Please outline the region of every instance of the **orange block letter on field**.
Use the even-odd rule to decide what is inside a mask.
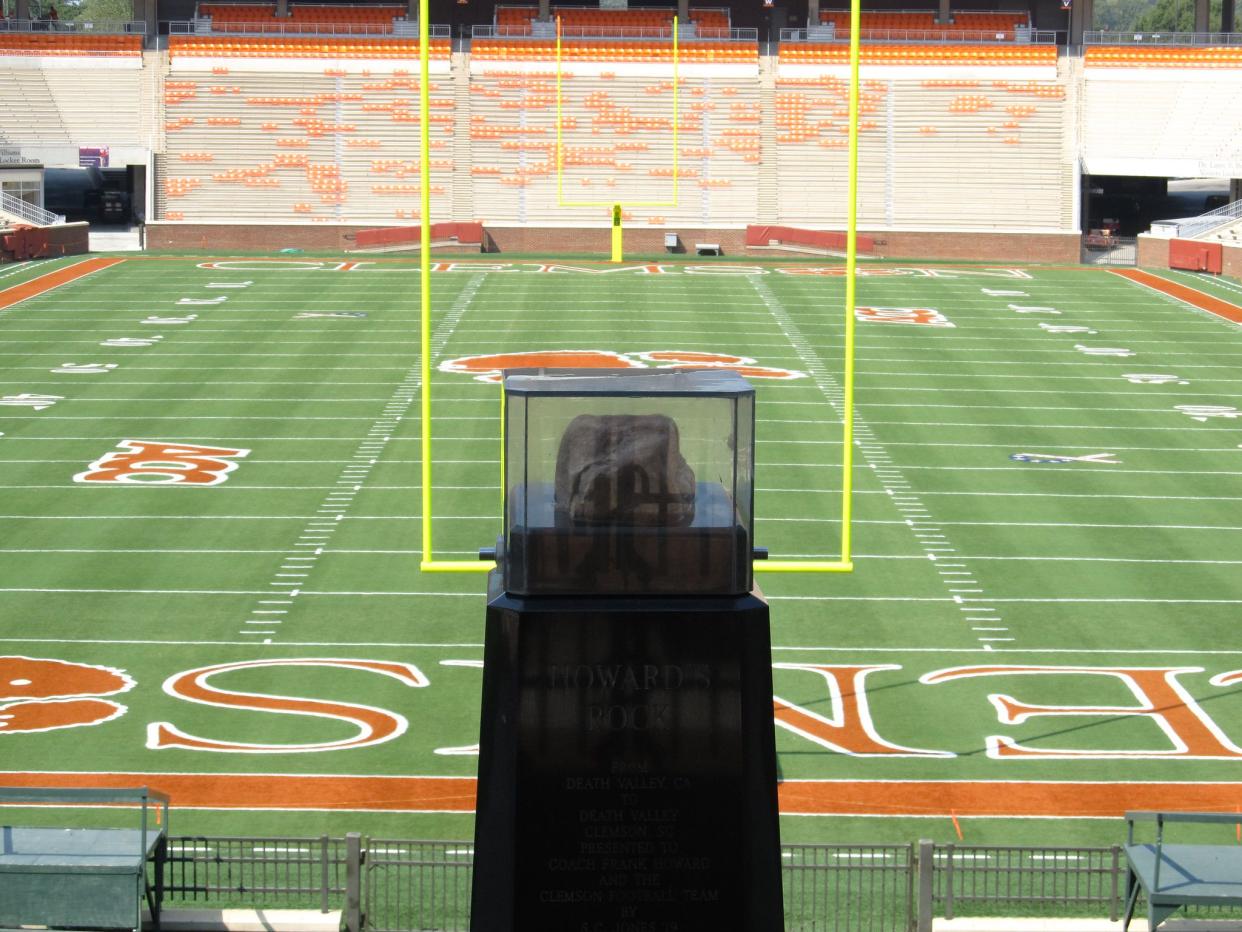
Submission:
[[[229,459],[244,457],[251,451],[246,449],[224,448],[163,441],[122,440],[118,445],[121,449],[108,453],[88,466],[87,470],[74,476],[74,482],[101,482],[105,483],[215,485],[223,482],[237,465]]]

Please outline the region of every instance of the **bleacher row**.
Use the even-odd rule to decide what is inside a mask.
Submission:
[[[199,74],[170,76],[165,83],[165,150],[162,191],[165,219],[210,217],[230,220],[225,204],[232,200],[231,219],[246,215],[248,208],[240,205],[236,194],[243,189],[253,211],[293,220],[332,221],[356,216],[405,220],[418,203],[418,79],[409,75]],[[456,128],[451,85],[433,81],[429,86],[432,107],[430,168],[433,195],[442,196],[450,189],[454,162],[451,142]]]
[[[630,41],[577,40],[562,42],[562,61],[646,62],[667,63],[672,61],[673,52],[672,43],[667,41]],[[556,45],[554,41],[525,41],[480,39],[472,43],[471,52],[475,61],[555,61]],[[759,51],[754,43],[701,41],[679,43],[678,60],[685,62],[740,62],[757,64]]]
[[[847,84],[833,58],[812,62],[777,59],[774,87],[762,83],[757,48],[747,43],[697,42],[677,87],[678,117],[674,128],[670,42],[567,41],[562,81],[561,164],[557,164],[555,48],[547,41],[475,40],[470,55],[453,55],[431,82],[433,220],[458,220],[457,210],[492,224],[595,223],[608,202],[627,203],[626,223],[710,226],[743,224],[765,210],[790,222],[823,221],[824,205],[843,203]],[[417,81],[405,75],[387,79],[328,69],[286,75],[233,71],[210,59],[185,59],[173,46],[175,70],[165,85],[166,153],[161,165],[161,214],[165,219],[207,222],[238,218],[240,209],[270,218],[326,222],[412,220],[418,217]],[[914,68],[902,79],[867,81],[863,96],[863,217],[875,226],[922,226],[948,215],[969,229],[1003,228],[1019,215],[1026,229],[1064,229],[1072,201],[1063,151],[1064,88],[1058,84],[1054,57],[998,56],[972,60],[981,69],[977,80],[938,78],[935,67]],[[994,176],[1006,189],[980,197],[978,179]],[[1046,65],[1042,80],[1032,81],[1020,64]],[[956,46],[952,64],[967,63],[974,46]],[[892,150],[909,159],[902,167],[884,166]],[[948,193],[946,201],[927,194],[926,180]],[[240,187],[250,195],[241,209],[235,196]]]
[[[405,17],[406,5],[378,5],[374,6],[352,5],[345,6],[290,4],[288,18],[277,19],[275,4],[244,4],[203,3],[198,6],[198,17],[213,19],[212,28],[216,31],[229,31],[231,27],[240,27],[267,23],[320,24],[355,24],[385,27],[390,31],[393,19]]]
[[[418,62],[419,46],[417,39],[387,40],[382,41],[352,38],[314,37],[261,37],[224,35],[220,36],[174,36],[169,39],[169,58],[260,58],[399,60]],[[451,47],[449,40],[434,39],[429,42],[429,57],[443,60],[448,59]]]
[[[1057,47],[1050,45],[956,44],[951,45],[890,43],[865,43],[860,46],[860,62],[864,65],[972,65],[995,66],[1012,65],[1055,66],[1058,55]],[[778,51],[780,64],[846,65],[849,60],[849,46],[842,43],[783,43]]]
[[[0,55],[69,57],[76,56],[140,56],[142,51],[142,35],[103,35],[48,32],[32,33],[6,32],[0,34]]]

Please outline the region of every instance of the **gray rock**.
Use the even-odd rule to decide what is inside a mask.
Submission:
[[[558,451],[555,480],[555,502],[557,513],[578,524],[679,527],[689,525],[694,519],[696,475],[679,452],[679,432],[675,421],[666,415],[579,415],[572,420],[562,437]]]

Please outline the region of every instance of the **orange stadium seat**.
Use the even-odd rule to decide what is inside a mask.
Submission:
[[[1088,46],[1085,51],[1084,64],[1088,67],[1128,67],[1132,68],[1153,67],[1207,68],[1242,68],[1242,48],[1233,46],[1191,47]]]
[[[200,36],[190,37],[172,36],[169,40],[169,57],[220,57],[320,59],[325,58],[366,59],[418,59],[418,41],[317,38],[262,39],[255,37],[235,37],[230,39]],[[451,52],[450,40],[431,40],[429,52],[432,58],[448,59]]]
[[[0,54],[7,55],[64,56],[122,56],[141,55],[143,37],[136,35],[87,35],[67,33],[1,33],[0,38]]]
[[[570,41],[562,43],[562,58],[569,61],[636,62],[651,62],[672,61],[672,46],[670,42],[656,41],[611,42],[599,40]],[[555,41],[528,41],[476,40],[472,46],[472,58],[481,61],[553,61],[556,56]],[[754,43],[712,42],[696,42],[680,45],[679,60],[709,63],[733,62],[746,63],[758,62],[758,48]]]
[[[861,47],[861,62],[866,65],[940,65],[949,64],[992,65],[1056,65],[1057,49],[1051,45],[976,45],[870,44]],[[803,44],[781,44],[778,60],[784,64],[808,64],[841,65],[849,63],[849,50],[847,45]]]
[[[289,24],[306,26],[327,25],[341,27],[356,26],[365,27],[368,32],[391,31],[392,19],[406,15],[406,7],[397,5],[354,6],[338,5],[311,5],[291,4],[287,19],[277,19],[275,4],[232,3],[205,3],[199,7],[200,15],[212,17],[214,31],[249,31],[269,24],[280,29]]]

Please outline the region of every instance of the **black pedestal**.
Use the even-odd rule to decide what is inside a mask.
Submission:
[[[476,932],[718,932],[776,932],[783,927],[773,725],[768,607],[758,595],[712,598],[629,598],[509,597],[492,573],[487,620],[471,928]]]

